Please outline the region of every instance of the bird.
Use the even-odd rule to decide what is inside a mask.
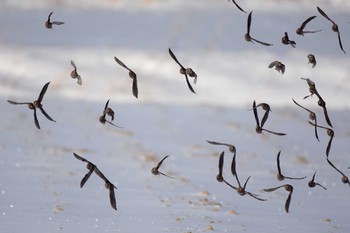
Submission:
[[[251,11],[248,16],[247,23],[247,31],[245,35],[244,36],[245,40],[248,42],[252,42],[252,43],[256,42],[266,46],[272,46],[273,44],[268,43],[260,41],[256,39],[251,37],[250,34],[250,30],[252,18],[252,11]]]
[[[327,158],[326,158],[329,165],[333,167],[336,171],[342,175],[341,181],[345,184],[348,184],[350,186],[349,178],[341,171]]]
[[[138,92],[137,77],[136,73],[129,68],[121,61],[116,57],[114,55],[114,60],[121,66],[123,67],[129,71],[129,77],[133,80],[132,85],[132,92],[134,96],[134,97],[138,98]]]
[[[318,16],[312,16],[310,17],[303,22],[300,27],[296,29],[296,34],[304,36],[304,33],[314,33],[319,32],[322,30],[310,31],[304,31],[304,29],[306,25],[307,24],[312,20]]]
[[[156,167],[154,167],[151,169],[151,173],[154,175],[161,175],[174,179],[174,177],[172,177],[163,173],[159,171],[159,169],[165,159],[169,157],[169,155],[166,156],[158,163]]]
[[[264,103],[259,103],[255,108],[261,107],[264,111],[265,109],[265,113],[261,121],[261,127],[263,127],[268,118],[269,114],[270,111],[271,113],[271,109],[269,105],[270,104]],[[254,109],[249,109],[252,110]]]
[[[197,94],[196,93],[192,87],[190,83],[187,75],[193,74],[192,75],[194,78],[195,76],[195,81],[196,83],[196,78],[197,76],[191,68],[187,68],[187,69],[180,63],[170,48],[168,48],[168,51],[173,60],[180,66],[180,71],[179,69],[180,74],[184,75],[189,89],[191,89],[189,90],[195,94]],[[189,71],[192,70],[192,72]]]
[[[325,18],[330,21],[333,25],[332,26],[332,30],[337,33],[338,37],[338,39],[339,45],[344,54],[346,53],[344,49],[343,50],[343,46],[341,40],[339,28],[337,24],[331,19],[328,16],[322,9],[317,6],[317,9],[320,14]]]
[[[310,188],[314,188],[315,186],[319,186],[323,188],[325,190],[327,190],[327,188],[326,188],[320,184],[314,181],[316,173],[316,170],[313,176],[311,181],[310,179],[309,183],[308,181],[308,185]]]
[[[271,62],[269,66],[268,67],[268,68],[272,68],[275,67],[275,70],[283,74],[284,74],[285,70],[285,65],[281,62],[276,60],[276,61]]]
[[[229,151],[235,155],[236,153],[236,148],[235,146],[231,144],[218,142],[214,141],[210,141],[208,140],[206,141],[210,144],[217,145],[222,145],[227,146]]]
[[[77,79],[77,83],[80,85],[82,85],[82,80],[80,75],[78,74],[76,65],[75,64],[71,59],[71,65],[72,65],[74,69],[72,70],[70,74],[71,78],[76,79]]]
[[[285,184],[277,187],[266,189],[262,189],[266,192],[272,192],[278,189],[284,187],[282,188],[286,188],[284,189],[289,192],[289,194],[286,200],[285,205],[285,210],[288,214],[289,212],[289,208],[292,196],[293,191],[294,189],[292,185],[288,184]]]
[[[283,38],[282,36],[282,40],[281,40],[283,44],[287,45],[289,44],[294,48],[295,48],[296,42],[289,39],[288,33],[286,32],[285,31]]]
[[[64,22],[58,21],[52,21],[51,23],[51,15],[53,14],[53,10],[48,16],[47,21],[45,23],[45,27],[49,29],[52,29],[52,25],[60,25],[64,24]]]
[[[308,64],[312,64],[312,68],[314,68],[315,67],[317,62],[316,63],[316,59],[314,55],[312,54],[308,54],[307,56],[308,60]]]
[[[258,115],[256,107],[256,103],[254,100],[253,105],[253,109],[252,107],[254,114],[254,115],[256,122],[256,129],[255,127],[256,133],[260,134],[264,131],[280,136],[283,136],[287,134],[283,133],[275,132],[262,128],[260,124]]]
[[[87,163],[87,165],[86,166],[89,171],[83,178],[80,183],[80,187],[82,188],[93,172],[101,178],[105,183],[105,188],[109,190],[109,196],[111,207],[116,210],[117,210],[115,194],[114,189],[117,189],[116,186],[111,183],[97,167],[97,166],[84,158],[73,152],[73,155],[79,160]]]
[[[329,140],[326,150],[326,154],[327,158],[329,157],[329,153],[331,148],[331,146],[334,136],[334,131],[330,128],[318,125],[312,122],[308,121],[309,123],[310,124],[314,126],[315,127],[321,128],[326,130],[327,132],[328,137],[329,135]]]
[[[28,108],[34,111],[34,121],[37,128],[40,129],[40,127],[36,112],[36,109],[39,109],[46,118],[51,121],[56,122],[56,121],[51,118],[46,112],[43,107],[42,102],[42,101],[50,83],[51,82],[47,82],[43,87],[39,95],[38,99],[33,102],[18,102],[10,100],[6,100],[11,104],[16,105],[21,105],[25,104],[29,107]]]
[[[308,78],[304,79],[306,78],[301,78],[301,79],[306,81],[309,87],[309,89],[310,95],[305,96],[303,99],[305,99],[312,96],[317,92],[315,83],[311,80]]]
[[[251,177],[250,175],[242,187],[241,184],[238,178],[236,168],[236,156],[233,156],[233,159],[231,165],[231,171],[233,175],[234,177],[235,175],[238,185],[238,187],[236,187],[227,182],[223,179],[224,183],[226,183],[228,186],[237,191],[238,194],[242,196],[248,195],[260,201],[266,201],[266,199],[263,199],[258,197],[259,195],[246,191],[246,186],[248,182]]]
[[[277,171],[278,169],[277,179],[280,181],[284,181],[282,180],[286,179],[301,180],[306,178],[306,176],[302,177],[295,178],[291,177],[289,177],[282,175],[280,164],[280,157],[281,151],[279,151],[277,155]]]
[[[114,126],[120,128],[124,128],[119,126],[111,122],[112,121],[114,120],[114,116],[115,114],[113,110],[109,107],[108,106],[110,99],[108,99],[106,103],[103,111],[103,116],[102,114],[99,118],[100,123],[105,124],[106,122]],[[106,115],[107,115],[111,117],[111,121],[109,121],[106,119]]]
[[[219,172],[217,176],[216,175],[216,179],[218,182],[222,182],[224,181],[223,174],[224,157],[224,151],[220,154],[218,166]]]
[[[317,132],[317,120],[315,112],[312,111],[306,108],[298,103],[293,99],[292,99],[295,104],[300,107],[309,112],[309,119],[315,121],[315,127],[314,125],[315,132],[315,136],[318,141],[319,141],[318,133]]]
[[[243,10],[235,1],[236,0],[231,0],[240,11],[244,12],[245,13],[247,12]],[[229,0],[227,0],[229,1],[231,1]]]

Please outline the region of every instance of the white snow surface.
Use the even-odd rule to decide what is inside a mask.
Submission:
[[[315,140],[313,128],[308,123],[308,113],[294,104],[292,99],[315,111],[320,125],[327,126],[316,96],[302,100],[308,93],[308,86],[302,77],[312,79],[326,103],[335,134],[329,158],[345,175],[350,176],[349,138],[350,134],[350,79],[350,1],[340,0],[306,1],[253,0],[235,1],[248,12],[253,11],[251,34],[258,39],[275,44],[269,47],[246,42],[243,37],[246,31],[247,14],[240,12],[230,1],[204,0],[191,1],[179,0],[49,1],[38,0],[34,1],[0,1],[0,89],[1,97],[0,132],[0,232],[241,232],[338,232],[343,233],[350,232],[350,186],[341,182],[341,175],[327,164],[325,151],[329,138],[325,130],[318,129],[320,141]],[[225,150],[224,178],[236,186],[236,181],[230,170],[232,155],[227,148],[208,144],[206,140],[232,143],[237,149],[237,172],[242,184],[251,175],[246,189],[268,200],[261,202],[248,196],[242,196],[224,184],[216,181],[219,154]],[[73,152],[93,162],[118,189],[115,191],[118,210],[112,210],[107,192],[100,178],[93,174],[82,189],[78,186],[86,171],[85,164],[74,158]],[[269,103],[272,109],[265,128],[287,133],[284,137],[256,133],[253,112],[249,110],[254,100]],[[29,101],[36,99],[43,85],[51,82],[43,101],[44,108],[56,122],[49,121],[38,111],[41,130],[36,129],[33,119],[33,112],[25,106],[10,105],[6,100]],[[172,50],[183,65],[192,67],[198,75],[198,83],[193,85],[197,95],[190,92],[177,64],[169,57],[168,48]],[[98,119],[108,98],[117,115],[114,123],[125,128],[99,124]],[[129,73],[113,60],[115,55],[138,74],[139,98],[132,97]],[[293,184],[294,188],[289,214],[285,212],[284,205],[288,194],[282,189],[269,193],[262,190],[287,183]],[[316,6],[320,7],[338,24],[346,54],[340,50],[336,34],[331,29],[331,24],[317,12]],[[303,180],[277,180],[276,155],[280,149],[282,172],[288,176],[308,176]],[[313,15],[318,16],[306,26],[310,30],[323,29],[318,33],[299,36],[294,32],[305,19]],[[152,175],[150,171],[166,155],[170,155],[163,163],[160,170],[176,179]],[[284,75],[266,67],[274,60],[281,60],[287,67]],[[52,10],[54,19],[66,23],[47,30],[43,24]],[[71,59],[76,65],[84,83],[80,86],[69,75],[72,69]],[[296,41],[296,49],[280,43],[284,32],[288,32],[290,39]],[[317,187],[310,189],[307,184],[316,170],[315,181],[325,186],[328,190]],[[309,53],[316,54],[317,66],[312,68],[306,57]],[[263,113],[259,108],[260,119]]]

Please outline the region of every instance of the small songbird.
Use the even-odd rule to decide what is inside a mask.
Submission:
[[[348,184],[350,187],[350,182],[348,177],[333,164],[328,158],[327,156],[327,161],[329,165],[333,167],[336,171],[342,175],[341,181],[345,184]]]
[[[273,44],[268,43],[260,41],[250,36],[250,30],[252,18],[252,11],[251,11],[248,16],[247,23],[247,31],[245,35],[244,36],[245,40],[248,42],[252,42],[252,43],[256,42],[266,46],[272,46]]]
[[[256,103],[254,100],[253,105],[253,111],[256,122],[256,129],[255,127],[256,133],[260,134],[264,131],[280,136],[283,136],[287,134],[283,133],[275,132],[262,128],[262,126],[260,124],[259,118],[258,116]]]
[[[52,25],[60,25],[64,24],[64,22],[58,21],[52,21],[51,23],[51,15],[54,13],[52,12],[51,11],[48,17],[46,22],[45,23],[45,27],[49,29],[52,29]]]
[[[114,57],[115,61],[121,66],[128,70],[129,72],[129,77],[133,80],[132,85],[132,92],[135,97],[138,98],[138,92],[137,77],[136,73],[129,68],[121,61],[116,57]]]
[[[289,210],[289,208],[290,204],[293,191],[293,186],[289,184],[284,184],[286,185],[282,185],[274,188],[266,189],[263,190],[266,192],[272,192],[280,188],[284,187],[286,191],[290,192],[289,193],[289,194],[286,200],[285,206],[285,210],[288,214]]]
[[[265,109],[265,113],[261,121],[261,127],[263,127],[267,120],[269,115],[269,112],[271,112],[271,108],[270,108],[269,104],[265,103],[258,103],[260,104],[256,105],[256,108],[261,107],[264,111]],[[249,109],[252,110],[254,109]]]
[[[46,112],[43,107],[42,102],[42,101],[50,83],[51,82],[47,82],[43,87],[39,95],[38,99],[31,103],[32,102],[18,102],[10,100],[7,100],[10,104],[19,105],[27,104],[28,108],[34,111],[34,121],[37,128],[40,129],[40,127],[36,112],[37,107],[47,119],[51,121],[56,122],[56,121],[51,118]]]
[[[216,177],[216,178],[218,182],[222,182],[224,181],[223,174],[224,157],[224,151],[220,154],[218,166],[219,172],[217,176]]]
[[[180,71],[179,69],[180,74],[184,75],[189,89],[191,89],[189,90],[195,94],[197,94],[196,93],[192,87],[189,81],[188,76],[196,78],[194,80],[195,84],[196,83],[197,77],[196,73],[190,68],[188,68],[186,69],[178,60],[170,48],[169,47],[168,51],[173,60],[180,66]]]
[[[311,80],[308,78],[304,79],[306,78],[301,78],[301,79],[306,81],[309,87],[309,89],[310,95],[305,96],[303,99],[305,99],[312,96],[317,92],[315,83]]]
[[[103,112],[103,116],[102,114],[99,118],[100,123],[105,124],[106,122],[114,126],[120,128],[124,128],[119,126],[118,126],[111,122],[112,121],[114,120],[114,116],[115,114],[113,110],[109,107],[108,106],[110,99],[106,102]],[[107,115],[111,117],[111,121],[109,121],[106,119],[106,115]]]
[[[291,177],[289,177],[282,175],[280,164],[280,157],[281,151],[279,151],[277,155],[277,167],[278,171],[277,178],[279,181],[284,181],[282,180],[286,179],[301,180],[306,178],[306,176],[302,177],[295,178]]]
[[[296,29],[296,34],[304,36],[305,33],[314,33],[319,32],[322,30],[310,31],[304,31],[304,29],[306,25],[307,24],[312,20],[318,16],[312,16],[310,17],[304,21],[300,27]]]
[[[71,59],[71,65],[72,65],[74,69],[71,71],[70,75],[72,79],[77,79],[77,83],[80,85],[82,85],[82,80],[80,75],[78,74],[76,65],[75,64]]]
[[[109,190],[109,196],[111,207],[116,210],[117,210],[115,194],[114,189],[117,189],[104,175],[97,167],[97,166],[86,159],[82,157],[75,153],[72,154],[79,160],[87,163],[87,165],[86,166],[89,171],[83,178],[80,183],[80,187],[82,188],[93,172],[101,178],[105,183],[105,188]]]
[[[236,153],[236,149],[234,145],[226,143],[222,143],[214,141],[211,141],[207,140],[208,143],[214,145],[222,145],[228,147],[228,150],[235,155]]]
[[[309,183],[308,181],[308,185],[310,188],[314,188],[315,186],[319,186],[323,188],[325,190],[327,190],[327,188],[326,188],[320,184],[314,181],[315,180],[316,170],[313,176],[311,181],[310,179]]]
[[[327,135],[329,136],[329,140],[326,150],[326,154],[327,158],[329,157],[329,153],[331,148],[332,141],[334,137],[334,131],[330,128],[318,125],[312,122],[308,121],[311,126],[312,124],[312,126],[324,129],[327,131]]]
[[[344,49],[343,48],[341,40],[339,28],[337,24],[331,19],[330,19],[326,13],[317,6],[317,9],[319,13],[333,24],[332,26],[332,30],[337,33],[338,37],[339,47],[340,45],[341,50],[345,53],[346,53]]]
[[[281,73],[284,74],[285,70],[285,66],[282,62],[278,61],[274,61],[273,62],[272,61],[268,67],[268,68],[272,68],[275,67],[275,71],[276,70]]]
[[[287,45],[289,44],[294,48],[295,48],[296,42],[289,39],[288,33],[286,31],[284,34],[284,37],[282,37],[282,40],[281,40],[283,44]]]
[[[245,13],[247,12],[243,10],[235,1],[236,0],[231,0],[240,11],[244,12]],[[229,1],[231,1],[229,0],[227,0]]]
[[[163,173],[159,171],[159,169],[165,159],[169,157],[169,155],[166,156],[158,163],[156,167],[154,167],[151,169],[151,173],[154,175],[162,175],[167,177],[175,179],[173,178],[175,177],[172,177]]]
[[[312,68],[314,68],[315,67],[317,62],[316,63],[316,59],[314,55],[312,54],[308,54],[307,56],[308,60],[308,64],[312,64]]]

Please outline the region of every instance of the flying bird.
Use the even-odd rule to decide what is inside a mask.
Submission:
[[[329,164],[331,166],[339,173],[343,176],[342,177],[341,179],[344,184],[348,184],[350,186],[349,178],[341,171],[328,159],[328,158],[327,156],[327,161]]]
[[[113,122],[115,114],[114,111],[109,107],[108,107],[110,99],[106,102],[103,112],[103,116],[102,114],[99,118],[100,123],[105,124],[106,122],[114,126],[120,128],[124,128],[119,126],[118,126],[111,122],[112,120]],[[111,117],[111,121],[108,121],[106,118],[106,116],[110,116]]]
[[[271,113],[271,109],[269,105],[270,104],[264,103],[259,103],[255,108],[261,107],[264,111],[265,109],[265,113],[261,121],[261,127],[263,127],[268,118],[269,114],[270,111]],[[254,109],[249,109],[252,110]]]
[[[310,124],[314,126],[315,127],[321,128],[326,130],[327,132],[328,137],[329,135],[329,140],[326,150],[326,154],[327,158],[329,157],[329,153],[331,148],[331,146],[334,136],[334,131],[330,128],[318,125],[312,122],[308,121],[309,123]]]
[[[220,154],[218,166],[219,172],[217,176],[216,177],[216,178],[218,182],[222,182],[224,181],[223,174],[224,157],[224,151]]]
[[[317,130],[317,120],[315,112],[312,111],[306,108],[298,103],[293,99],[292,99],[295,104],[300,107],[309,112],[309,119],[313,121],[315,121],[315,127],[314,125],[315,132],[315,136],[318,141],[319,141]]]
[[[232,0],[232,1],[239,10],[245,13],[247,12],[243,10],[235,1],[236,0]],[[231,0],[227,0],[229,1]]]
[[[77,79],[77,83],[80,85],[82,85],[82,80],[80,75],[78,74],[76,65],[75,64],[71,59],[71,65],[72,65],[74,69],[71,71],[70,75],[72,79]]]
[[[89,171],[83,178],[80,183],[80,187],[82,188],[93,172],[101,178],[105,183],[105,188],[109,190],[109,196],[111,207],[116,210],[117,210],[115,194],[114,189],[117,189],[104,175],[97,167],[97,166],[84,158],[75,153],[72,154],[79,160],[87,163],[87,165],[86,166]]]
[[[314,33],[319,32],[322,30],[310,31],[304,31],[305,26],[312,20],[318,16],[312,16],[310,17],[304,21],[300,27],[296,29],[296,34],[304,36],[305,33]]]
[[[314,55],[312,54],[308,54],[307,56],[308,60],[308,64],[312,64],[312,68],[314,68],[315,67],[317,62],[316,63],[316,59]]]
[[[277,178],[279,181],[284,181],[282,180],[286,179],[301,180],[306,178],[306,176],[302,177],[295,178],[291,177],[289,177],[282,175],[280,164],[280,157],[281,151],[279,151],[277,155],[277,167],[278,171]]]
[[[281,40],[283,44],[287,45],[289,44],[294,48],[295,48],[296,42],[289,39],[288,33],[286,32],[285,31],[283,38],[282,36],[282,40]]]
[[[330,19],[326,13],[317,6],[317,9],[319,13],[333,24],[332,26],[332,30],[338,34],[338,39],[339,45],[341,49],[344,53],[346,53],[344,49],[343,48],[341,40],[339,28],[337,24],[331,19]]]
[[[254,114],[254,115],[256,122],[256,129],[255,127],[256,133],[260,134],[264,131],[280,136],[283,136],[287,134],[283,133],[275,132],[262,128],[262,126],[260,124],[259,118],[258,116],[256,103],[254,100],[253,105],[253,109],[252,107]]]
[[[309,89],[310,95],[305,96],[303,99],[305,99],[312,96],[317,92],[315,83],[311,80],[308,78],[304,79],[306,78],[301,78],[301,79],[306,81],[309,87]]]
[[[286,188],[284,189],[289,192],[289,194],[286,200],[285,206],[285,210],[288,214],[289,210],[289,208],[292,196],[293,190],[294,189],[292,185],[288,184],[284,184],[286,185],[282,185],[274,188],[264,189],[265,192],[272,192],[278,189],[284,187],[282,188]]]
[[[133,80],[132,85],[132,92],[135,97],[138,98],[138,92],[137,77],[136,73],[129,68],[121,61],[116,57],[114,56],[115,61],[121,66],[128,70],[129,72],[129,77]]]
[[[308,186],[311,188],[314,188],[315,186],[319,186],[323,188],[325,190],[327,190],[327,188],[326,188],[320,184],[314,181],[315,179],[316,172],[315,172],[312,178],[313,179],[308,182]]]
[[[50,12],[50,15],[49,13],[48,18],[46,22],[45,23],[45,27],[49,29],[52,29],[52,25],[60,25],[64,24],[64,22],[58,21],[52,21],[51,23],[51,16],[53,13],[54,12]]]
[[[236,148],[235,146],[231,144],[218,142],[214,141],[211,141],[207,140],[208,143],[214,145],[223,145],[229,148],[228,149],[228,150],[235,155],[236,153]]]
[[[272,68],[275,67],[275,70],[283,74],[284,74],[285,70],[285,65],[281,62],[276,60],[276,61],[271,62],[269,66],[268,67],[268,68]]]
[[[250,36],[250,30],[252,18],[252,11],[251,11],[248,16],[247,23],[247,32],[244,36],[245,40],[248,42],[252,42],[252,43],[256,42],[266,46],[271,46],[274,44],[271,44],[264,42],[258,40]]]
[[[42,101],[50,83],[51,82],[47,82],[43,87],[39,95],[38,99],[31,103],[32,102],[18,102],[10,100],[7,100],[10,104],[19,105],[27,104],[28,108],[34,111],[34,121],[37,128],[40,129],[40,127],[36,112],[36,109],[39,109],[46,118],[51,121],[56,122],[56,121],[51,118],[46,112],[43,107],[42,102]]]
[[[167,177],[175,179],[173,178],[175,177],[172,177],[163,173],[159,171],[159,169],[165,159],[169,157],[169,155],[166,156],[158,163],[156,167],[154,167],[151,169],[151,173],[154,175],[162,175]]]
[[[192,87],[189,81],[188,76],[189,75],[191,77],[195,77],[195,79],[194,81],[196,82],[197,75],[195,73],[191,68],[187,68],[187,69],[179,62],[174,54],[170,48],[168,50],[170,55],[175,62],[180,66],[180,71],[179,69],[180,74],[184,75],[189,89],[191,89],[189,90],[195,94],[197,94],[196,93]]]

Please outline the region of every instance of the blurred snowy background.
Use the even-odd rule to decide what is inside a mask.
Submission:
[[[315,1],[297,0],[284,1],[272,0],[235,0],[247,12],[253,11],[251,33],[255,38],[274,44],[271,48],[246,42],[243,37],[246,31],[247,15],[236,8],[233,3],[225,0],[202,0],[192,1],[178,0],[50,1],[38,0],[33,1],[0,1],[0,82],[1,98],[0,133],[0,232],[211,232],[350,232],[349,186],[341,183],[339,174],[327,164],[325,151],[329,138],[324,130],[319,130],[320,142],[315,139],[313,128],[307,123],[308,114],[293,103],[291,98],[316,112],[320,125],[326,125],[322,109],[317,106],[317,97],[302,99],[308,92],[308,86],[300,77],[311,79],[326,102],[335,134],[329,159],[349,177],[350,104],[348,100],[350,91],[350,1],[342,0]],[[250,175],[247,190],[269,200],[260,202],[248,196],[242,197],[225,185],[216,181],[218,159],[221,151],[226,150],[224,176],[232,185],[236,183],[230,172],[231,154],[223,147],[209,145],[205,140],[215,140],[234,144],[237,149],[237,170],[242,183]],[[112,210],[104,183],[94,174],[81,190],[78,183],[87,171],[84,164],[74,158],[73,151],[93,162],[118,188],[116,192],[118,211]],[[270,104],[272,110],[266,128],[287,133],[284,137],[256,134],[253,112],[247,110],[251,108],[253,100]],[[25,106],[10,105],[6,100],[31,101],[36,99],[43,85],[51,81],[43,102],[45,109],[57,123],[50,122],[38,112],[41,131],[35,128],[32,111]],[[183,77],[178,73],[179,67],[168,54],[169,46],[183,65],[194,68],[198,76],[198,82],[193,87],[198,95],[190,92]],[[121,129],[99,123],[98,119],[108,98],[116,114],[115,123],[125,128]],[[113,56],[118,57],[138,74],[139,99],[132,97],[131,82],[126,70],[115,63]],[[283,189],[269,194],[261,190],[288,183],[295,186],[289,215],[283,210],[287,194]],[[281,165],[285,176],[308,176],[302,181],[276,181],[276,154],[281,149]],[[346,54],[340,50],[336,34],[331,29],[331,24],[317,12],[316,6],[320,7],[338,24]],[[302,22],[313,14],[318,16],[306,26],[311,30],[323,29],[318,33],[301,36],[294,33]],[[161,170],[177,179],[153,176],[150,171],[166,155],[171,155],[163,164]],[[74,60],[84,84],[80,87],[69,75],[72,69],[70,60]],[[287,67],[284,75],[266,67],[274,60],[281,60]],[[50,30],[43,27],[48,15],[52,10],[52,20],[64,21],[65,25],[55,26]],[[311,189],[306,185],[317,169],[316,181],[327,187],[327,192],[319,187]],[[284,32],[288,32],[290,39],[296,41],[296,49],[280,43]],[[317,60],[316,68],[311,68],[306,56],[313,52]]]

